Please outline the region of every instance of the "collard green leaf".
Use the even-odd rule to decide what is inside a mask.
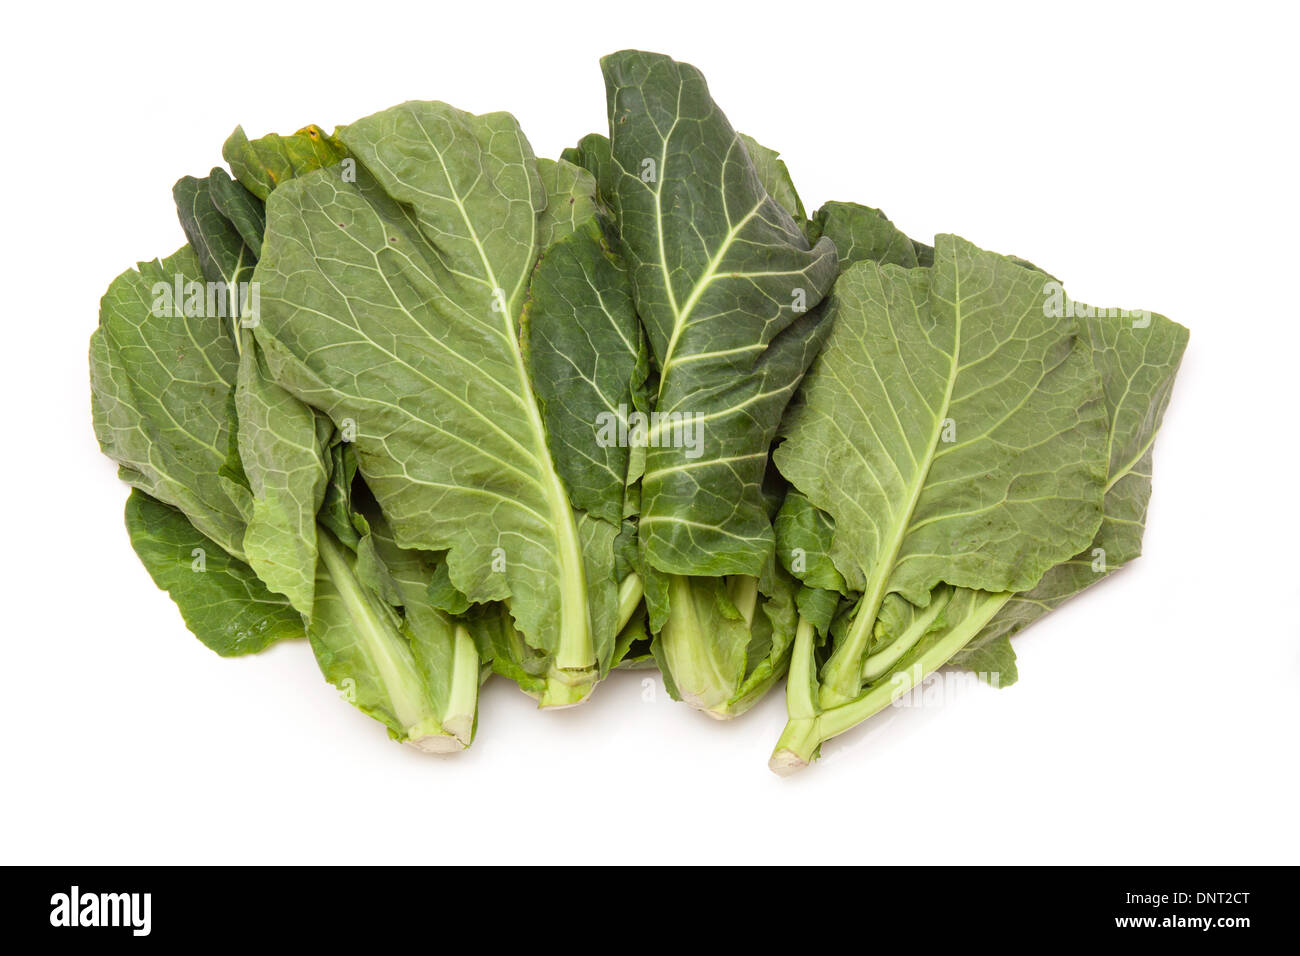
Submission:
[[[814,216],[811,228],[811,235],[830,238],[835,243],[841,271],[854,263],[870,260],[883,264],[890,263],[909,268],[933,262],[920,263],[914,243],[904,234],[879,210],[854,203],[828,202],[821,207]]]
[[[663,671],[673,679],[666,683],[671,696],[713,716],[725,711],[733,689],[743,681],[750,638],[748,623],[733,601],[724,578],[715,577],[693,580],[687,576],[675,575],[668,578],[667,604],[671,611],[656,637],[654,652]]]
[[[196,530],[183,513],[135,489],[126,504],[125,519],[131,543],[155,583],[173,598],[188,628],[207,646],[224,657],[255,653],[277,640],[304,636],[303,620],[283,596],[271,593],[246,564],[228,555],[222,547]]]
[[[249,282],[257,259],[237,229],[215,206],[209,180],[187,176],[178,181],[173,188],[173,196],[182,226],[191,247],[197,255],[204,276],[209,282],[224,284],[226,296],[242,282]],[[231,318],[232,336],[241,311],[234,302],[226,301],[224,309]]]
[[[590,216],[581,229],[546,250],[531,283],[527,328],[533,381],[542,406],[551,452],[574,505],[618,527],[622,520],[635,413],[644,403],[643,392],[648,360],[643,334],[634,308],[630,278],[609,248],[594,216]]]
[[[347,152],[339,138],[324,133],[318,126],[309,125],[290,135],[271,134],[250,141],[242,128],[238,126],[225,143],[222,153],[237,181],[263,202],[277,186],[298,176],[336,164],[347,157]]]
[[[787,494],[774,522],[777,545],[777,556],[785,570],[811,588],[829,590],[845,594],[850,590],[831,557],[834,528],[832,520],[809,501],[807,497],[792,489]]]
[[[575,147],[570,147],[563,151],[561,158],[590,172],[597,182],[597,193],[600,203],[607,208],[612,207],[614,178],[609,138],[597,133],[592,133],[582,138]]]
[[[807,223],[806,213],[784,160],[780,159],[779,153],[762,145],[742,132],[739,136],[745,146],[760,182],[765,191],[788,212],[795,223],[801,230],[805,230]]]
[[[231,334],[241,354],[234,396],[232,434],[236,434],[240,460],[239,475],[248,491],[248,504],[237,488],[233,495],[248,525],[242,543],[245,559],[272,590],[286,595],[301,613],[311,618],[316,564],[315,515],[321,504],[327,471],[322,451],[332,429],[329,422],[272,381],[260,357],[250,328],[258,322],[256,287],[251,284],[256,257],[244,232],[257,229],[256,247],[260,248],[260,230],[264,223],[260,202],[217,168],[207,179],[183,178],[173,190],[184,231],[198,254],[207,280],[225,288],[228,308],[232,309]],[[227,217],[222,207],[229,210],[244,226]]]
[[[654,406],[660,422],[650,428],[641,499],[641,533],[649,564],[665,573],[694,575],[759,574],[772,549],[772,531],[760,491],[769,447],[781,413],[828,331],[816,307],[834,278],[837,261],[829,239],[811,249],[788,212],[764,190],[746,148],[709,95],[704,79],[696,69],[659,55],[624,50],[601,61],[606,81],[614,182],[612,188],[623,252],[632,272],[638,312],[646,328],[660,375]]]
[[[542,158],[536,160],[538,172],[546,199],[545,206],[538,218],[537,250],[544,250],[581,228],[597,215],[596,185],[594,177],[587,170],[563,160],[557,161]]]
[[[417,665],[423,673],[445,734],[449,734],[466,747],[471,743],[476,722],[479,675],[479,655],[466,624],[433,605],[428,598],[429,586],[439,563],[432,554],[399,548],[383,516],[375,512],[370,517],[375,554],[382,562],[395,587],[403,615],[404,629]]]
[[[352,123],[341,136],[358,163],[354,182],[325,169],[277,187],[268,204],[268,227],[257,275],[261,284],[262,320],[256,332],[274,376],[301,399],[355,428],[359,467],[403,547],[447,553],[449,577],[456,589],[476,603],[505,599],[528,643],[554,657],[556,668],[578,674],[595,670],[597,644],[612,647],[614,634],[591,636],[588,591],[613,586],[611,582],[586,582],[577,521],[546,444],[545,430],[520,343],[519,315],[536,258],[546,196],[531,150],[513,118],[503,114],[473,116],[439,103],[409,103]]]
[[[385,724],[393,738],[436,753],[464,746],[453,736],[445,735],[427,678],[414,655],[400,614],[357,578],[354,555],[338,543],[328,531],[319,534],[320,559],[315,587],[315,610],[307,632],[321,672],[357,708]]]
[[[187,246],[166,259],[142,264],[113,281],[101,302],[100,323],[91,340],[90,354],[93,416],[96,435],[105,454],[119,463],[122,480],[183,512],[199,532],[212,539],[230,555],[243,559],[244,515],[228,494],[231,484],[222,474],[230,443],[228,403],[238,364],[237,352],[222,317],[208,317],[207,292],[197,255]]]
[[[979,635],[953,658],[952,663],[974,671],[1002,674],[1001,687],[1015,680],[1014,654],[1008,639],[1055,607],[1139,556],[1151,486],[1153,446],[1188,339],[1187,329],[1160,315],[1124,319],[1084,306],[1076,308],[1092,347],[1093,362],[1101,376],[1109,422],[1107,445],[1108,472],[1102,523],[1089,547],[1047,572],[1035,588],[1014,595]]]
[[[254,256],[260,255],[262,237],[265,229],[265,218],[264,207],[261,201],[227,174],[223,169],[217,167],[212,169],[207,179],[213,205],[220,214],[231,223],[244,243]]]
[[[332,532],[339,541],[350,550],[355,551],[358,543],[358,534],[352,520],[352,488],[357,468],[355,450],[350,443],[338,439],[337,434],[326,454],[329,475],[322,503],[317,515],[318,522]]]
[[[1078,552],[1094,535],[1101,519],[1106,423],[1098,377],[1073,317],[1046,315],[1042,275],[954,237],[937,239],[934,267],[908,270],[866,261],[849,268],[838,281],[830,306],[836,324],[829,342],[783,427],[786,437],[774,456],[784,476],[834,521],[833,560],[850,587],[865,594],[855,625],[823,670],[823,705],[856,697],[873,624],[886,594],[895,593],[922,607],[940,582],[997,593],[1034,587],[1048,569]]]
[[[252,512],[243,542],[247,560],[273,591],[286,595],[300,612],[311,618],[317,558],[316,516],[324,497],[328,473],[323,451],[333,429],[329,422],[271,380],[252,335],[247,333],[235,390],[240,456],[252,495]]]

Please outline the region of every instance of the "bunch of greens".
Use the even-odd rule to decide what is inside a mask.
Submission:
[[[95,434],[130,486],[126,523],[137,554],[201,641],[223,655],[253,653],[284,637],[307,636],[324,676],[399,739],[431,752],[462,750],[474,737],[479,684],[495,671],[549,707],[579,704],[614,666],[659,666],[670,694],[719,719],[741,714],[787,673],[789,720],[771,764],[780,772],[808,763],[823,740],[852,728],[948,662],[1014,681],[1010,635],[1138,553],[1150,481],[1151,450],[1187,334],[1164,317],[1085,308],[1030,262],[985,252],[951,235],[916,243],[871,207],[829,202],[809,218],[777,153],[732,129],[697,70],[660,55],[626,51],[604,59],[610,134],[586,136],[558,160],[538,159],[510,114],[470,115],[438,102],[409,102],[326,133],[318,127],[251,140],[238,128],[222,150],[230,169],[182,179],[173,190],[187,246],[121,275],[108,289],[90,348]]]

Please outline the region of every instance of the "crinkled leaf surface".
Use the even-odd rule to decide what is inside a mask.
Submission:
[[[591,133],[581,139],[576,146],[565,149],[561,155],[562,159],[585,169],[593,175],[597,185],[597,198],[604,207],[612,206],[614,179],[609,137],[596,133]]]
[[[552,454],[574,504],[618,527],[623,519],[624,494],[629,472],[629,418],[644,403],[643,390],[648,361],[644,337],[636,315],[629,276],[608,246],[594,215],[580,229],[546,250],[531,283],[528,330],[532,375],[543,410]]]
[[[1105,479],[1106,420],[1099,379],[1073,316],[1047,316],[1042,274],[952,236],[939,236],[933,267],[909,269],[867,261],[849,267],[838,280],[830,307],[836,323],[829,342],[783,426],[786,438],[773,455],[784,476],[835,524],[831,558],[851,589],[863,593],[852,625],[822,670],[821,705],[835,706],[857,696],[877,616],[890,593],[923,608],[939,583],[997,593],[1033,588],[1048,569],[1081,550],[1100,525]]]
[[[849,588],[833,562],[831,555],[834,537],[834,525],[830,518],[814,506],[807,497],[792,489],[786,496],[774,522],[777,545],[777,555],[784,569],[809,587],[847,593]]]
[[[766,192],[789,213],[796,225],[802,230],[807,226],[807,219],[805,211],[786,164],[778,152],[762,145],[750,136],[740,133],[740,138],[745,146],[760,182]]]
[[[160,290],[196,286],[202,295],[203,274],[196,254],[187,246],[165,260],[143,263],[114,280],[101,302],[100,325],[92,335],[90,351],[93,419],[96,435],[105,454],[120,464],[122,480],[181,510],[197,529],[231,555],[243,558],[244,517],[239,506],[228,496],[229,481],[221,476],[230,445],[229,397],[239,363],[235,345],[224,322],[185,308],[188,294],[169,299],[181,315],[168,314],[169,297]]]
[[[252,495],[252,511],[243,544],[249,562],[272,589],[287,596],[304,615],[311,617],[317,558],[316,516],[324,497],[329,470],[323,451],[333,429],[327,420],[275,383],[263,365],[255,339],[247,333],[235,390],[240,456]]]
[[[265,216],[263,203],[222,169],[218,167],[211,170],[207,180],[213,206],[236,230],[244,243],[254,256],[260,255],[261,243],[265,227]]]
[[[612,188],[624,255],[631,268],[638,312],[646,328],[660,374],[655,411],[699,427],[698,443],[679,427],[651,428],[641,499],[641,533],[649,563],[663,572],[688,575],[759,574],[772,549],[772,531],[760,491],[769,447],[782,411],[828,331],[816,307],[836,275],[836,257],[829,239],[811,248],[788,211],[766,193],[743,142],[713,101],[698,70],[663,56],[626,50],[604,58],[614,182]]]
[[[939,581],[997,592],[1034,586],[1046,570],[1087,544],[1099,526],[1104,482],[1105,414],[1087,340],[1078,338],[1074,319],[1044,316],[1041,276],[953,236],[939,237],[934,269],[907,269],[864,262],[844,272],[831,299],[835,326],[828,344],[783,427],[785,439],[773,456],[786,478],[834,520],[833,560],[852,588],[864,591],[870,578],[921,606]]]
[[[871,260],[883,264],[891,263],[909,268],[924,264],[919,261],[914,243],[903,233],[879,210],[854,203],[828,202],[821,207],[814,216],[811,226],[811,235],[833,239],[837,251],[841,270],[857,262]]]
[[[1007,684],[1008,665],[1014,680],[1014,657],[1009,638],[1061,603],[1139,556],[1151,486],[1153,446],[1189,336],[1186,328],[1160,315],[1150,315],[1149,324],[1103,314],[1086,315],[1081,319],[1092,347],[1093,362],[1101,375],[1109,421],[1107,445],[1108,474],[1102,523],[1091,545],[1071,559],[1049,570],[1035,588],[1016,594],[975,639],[953,658],[953,662],[972,670],[1003,673],[1001,684]]]
[[[347,151],[337,136],[328,135],[313,123],[290,135],[270,134],[250,141],[241,126],[237,127],[223,146],[223,157],[230,166],[237,181],[263,202],[277,186],[300,175],[336,164],[347,156]]]
[[[346,181],[335,169],[308,174],[276,189],[269,202],[267,232],[257,276],[262,285],[262,321],[256,332],[275,377],[302,399],[355,428],[359,466],[403,547],[446,552],[451,583],[473,602],[509,599],[511,611],[530,643],[561,656],[562,635],[583,635],[567,644],[561,667],[592,664],[582,551],[574,514],[547,447],[545,430],[521,349],[519,320],[528,278],[536,261],[546,195],[531,150],[513,118],[505,114],[470,115],[438,103],[408,103],[358,121],[344,129],[341,139],[359,162],[355,182]]]
[[[256,256],[244,236],[245,230],[259,228],[264,221],[260,202],[217,168],[207,179],[184,178],[175,185],[174,194],[183,228],[209,282],[225,284],[233,340],[241,353],[234,394],[232,432],[236,435],[241,479],[250,499],[243,513],[248,524],[242,545],[246,560],[273,591],[286,595],[301,613],[311,618],[317,554],[315,517],[323,498],[327,469],[323,449],[332,429],[328,421],[275,383],[264,366],[249,327],[257,322],[255,311],[248,302],[236,306],[244,284],[252,279]],[[244,224],[244,228],[225,214],[228,209]]]

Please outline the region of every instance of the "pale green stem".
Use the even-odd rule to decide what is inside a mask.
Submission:
[[[320,557],[334,584],[352,622],[357,640],[364,646],[376,669],[375,677],[381,683],[392,705],[393,714],[405,730],[406,738],[415,741],[424,736],[442,734],[441,723],[427,695],[417,692],[424,687],[409,648],[400,636],[385,626],[383,609],[379,609],[354,575],[349,557],[327,529],[317,526],[317,538]]]
[[[445,731],[455,737],[463,747],[468,747],[472,739],[480,679],[480,662],[474,641],[464,625],[456,622],[453,634],[453,658],[450,691],[442,723]]]
[[[886,575],[878,575],[859,602],[852,622],[844,638],[838,643],[822,671],[819,701],[822,708],[826,709],[846,703],[856,698],[862,687],[862,671],[877,617],[884,599],[888,583]]]
[[[634,572],[628,575],[620,584],[618,598],[618,620],[615,633],[621,632],[628,623],[639,605],[644,594],[644,583],[638,574]]]
[[[981,594],[969,615],[922,652],[907,670],[896,672],[889,681],[874,685],[852,702],[823,712],[818,718],[820,740],[824,741],[843,733],[887,707],[895,700],[909,692],[946,663],[979,633],[1012,596],[1011,591]]]
[[[758,597],[758,578],[750,575],[734,575],[727,578],[728,596],[741,614],[745,622],[747,628],[751,627],[756,609]]]
[[[879,651],[869,654],[864,664],[862,675],[862,684],[868,684],[890,670],[931,628],[934,622],[949,602],[951,591],[947,589],[932,594],[930,604],[921,612],[906,630],[893,641]]]
[[[1013,595],[1010,591],[981,594],[968,616],[922,651],[910,668],[893,674],[890,680],[876,684],[848,703],[817,712],[811,694],[813,661],[810,637],[802,651],[797,637],[788,683],[787,704],[789,719],[769,762],[770,769],[782,775],[788,775],[811,762],[820,744],[857,726],[917,686],[927,677],[945,664],[980,632]]]
[[[801,617],[797,628],[787,681],[787,702],[788,722],[775,748],[769,763],[770,768],[778,774],[787,775],[807,765],[812,760],[819,742],[817,735],[817,710],[814,698],[815,678],[814,640],[815,632],[812,624]]]
[[[669,581],[669,616],[658,636],[659,644],[667,666],[684,701],[697,709],[708,711],[724,706],[731,692],[733,676],[716,657],[717,642],[707,633],[697,615],[691,587],[691,577],[673,574]]]

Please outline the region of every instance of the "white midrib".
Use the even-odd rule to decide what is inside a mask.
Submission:
[[[707,288],[715,277],[722,260],[740,231],[763,205],[764,196],[731,228],[708,264],[705,271],[694,285],[684,305],[679,310],[667,265],[662,200],[662,187],[667,180],[666,169],[667,148],[677,119],[663,138],[658,172],[659,176],[654,192],[655,212],[659,264],[669,305],[673,315],[673,329],[665,353],[657,399],[662,399],[664,386],[668,379],[678,341],[689,316]]]
[[[561,669],[585,669],[596,665],[589,619],[583,562],[575,520],[565,491],[546,447],[544,424],[531,388],[530,379],[520,349],[513,315],[514,303],[504,299],[505,289],[499,285],[490,261],[460,197],[447,176],[450,191],[481,261],[493,301],[497,301],[499,289],[506,336],[521,386],[521,398],[528,416],[531,431],[537,444],[536,459],[544,474],[543,490],[556,531],[560,572],[560,634],[555,656],[555,666]],[[533,232],[529,256],[530,260],[536,247],[536,219],[534,215]]]
[[[832,654],[826,665],[824,684],[833,685],[831,690],[848,697],[855,696],[860,686],[865,652],[900,550],[933,462],[951,402],[960,366],[962,324],[960,286],[960,274],[954,276],[954,341],[950,370],[943,399],[935,416],[935,423],[923,461],[919,463],[908,501],[892,528],[892,537],[887,551],[881,553],[874,564],[871,586],[860,602],[847,638]]]
[[[666,261],[663,257],[663,228],[662,219],[658,218],[658,228],[660,234],[661,266],[674,314],[674,327],[665,356],[658,397],[662,397],[664,385],[668,379],[678,341],[692,311],[715,277],[723,259],[741,230],[753,217],[762,205],[761,199],[748,213],[731,228],[708,264],[705,271],[697,281],[680,312],[677,311],[669,282]],[[658,197],[656,197],[656,213],[658,217]]]

